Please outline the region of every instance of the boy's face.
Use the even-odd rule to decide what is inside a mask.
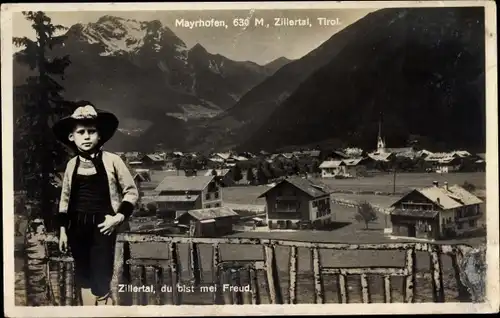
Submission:
[[[81,151],[86,152],[91,150],[96,147],[98,143],[100,138],[98,132],[98,131],[94,125],[76,125],[72,132],[69,136],[69,140],[75,143],[76,147]]]

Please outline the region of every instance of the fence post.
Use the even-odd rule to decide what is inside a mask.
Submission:
[[[460,279],[462,283],[468,290],[470,294],[472,302],[482,302],[485,300],[486,286],[486,251],[484,247],[477,249],[473,249],[467,246],[457,246],[460,250],[461,258],[459,266],[460,268]]]
[[[40,217],[32,220],[28,221],[24,243],[25,247],[25,266],[24,270],[26,287],[26,297],[28,306],[38,306],[49,305],[52,300],[48,286],[48,284],[50,277],[47,277],[48,256],[47,251],[45,246],[46,232],[44,221]]]
[[[265,252],[265,264],[267,279],[269,290],[271,304],[283,304],[283,301],[279,279],[276,257],[275,251],[275,247],[273,243],[269,243],[271,244],[264,246]]]
[[[414,292],[416,273],[415,274],[416,264],[416,252],[414,246],[406,250],[405,267],[406,274],[404,286],[404,302],[409,303],[413,303],[414,299]]]

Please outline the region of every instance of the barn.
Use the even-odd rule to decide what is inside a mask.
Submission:
[[[238,214],[228,207],[217,207],[215,208],[210,208],[190,210],[177,218],[178,224],[190,226],[192,231],[191,235],[197,237],[219,237],[223,235],[230,234],[233,230],[233,226],[239,218]]]

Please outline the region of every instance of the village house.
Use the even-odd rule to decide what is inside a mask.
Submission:
[[[230,169],[210,169],[205,172],[205,176],[209,176],[214,175],[218,183],[223,187],[230,187],[235,185],[236,183],[233,178],[232,175],[232,170]]]
[[[248,160],[251,159],[255,158],[257,156],[255,155],[250,152],[242,152],[237,154],[238,157],[242,157]]]
[[[404,157],[412,159],[416,158],[417,152],[414,147],[403,147],[401,148],[386,148],[385,151],[386,153],[390,153],[397,157]]]
[[[334,150],[332,151],[324,151],[322,155],[325,159],[325,161],[335,161],[347,159],[349,158],[349,156],[343,152],[339,150]]]
[[[319,167],[321,170],[321,178],[333,178],[338,176],[347,177],[358,177],[366,175],[367,167],[373,160],[368,157],[366,158],[356,158],[340,160],[336,160],[326,161],[322,162]]]
[[[229,234],[233,232],[233,225],[239,220],[239,214],[238,214],[228,207],[214,207],[210,208],[190,210],[176,218],[177,223],[190,228],[190,235],[194,237],[218,237]]]
[[[210,164],[209,164],[208,168],[214,169],[220,169],[228,167],[232,167],[238,162],[247,161],[248,159],[246,157],[234,155],[228,152],[229,153],[216,153],[211,156],[210,156],[209,160]]]
[[[320,164],[319,169],[321,169],[321,177],[324,178],[333,178],[340,175],[343,176],[347,174],[347,170],[345,162],[341,160],[333,160],[329,161],[325,161]]]
[[[145,182],[151,182],[151,177],[148,169],[134,169],[136,170],[132,171],[131,170],[133,178],[139,191],[139,195],[143,197],[144,193],[142,190],[142,184]]]
[[[395,155],[392,153],[381,153],[375,152],[373,153],[369,153],[368,156],[370,158],[376,162],[386,162],[384,163],[390,162]]]
[[[169,158],[167,159],[165,159],[164,163],[163,170],[175,170],[176,168],[175,164],[173,159]]]
[[[332,212],[330,196],[330,191],[324,186],[305,178],[291,177],[283,180],[259,196],[259,198],[265,197],[266,201],[266,216],[269,229],[291,229],[308,228],[325,224],[330,223],[332,218]]]
[[[155,190],[156,195],[154,199],[156,203],[157,209],[159,216],[173,219],[189,210],[209,208],[222,206],[222,191],[214,176],[169,176],[165,177]]]
[[[405,195],[391,206],[393,209],[390,213],[390,218],[392,225],[392,235],[397,236],[412,237],[428,239],[434,240],[452,238],[478,229],[477,221],[481,218],[480,204],[483,202],[477,197],[463,188],[457,185],[450,186],[446,183],[441,188],[437,181],[433,186],[422,189],[416,189]]]
[[[370,162],[372,160],[369,158],[354,158],[352,159],[346,159],[344,160],[346,172],[349,177],[361,177],[366,175],[367,167],[366,168],[366,163]]]
[[[142,157],[139,161],[141,161],[142,162],[141,167],[154,170],[162,170],[165,163],[164,157],[163,159],[162,156],[155,154],[146,154],[146,155]]]
[[[126,152],[121,155],[124,157],[125,157],[126,161],[130,162],[133,161],[139,161],[140,153],[138,152]]]
[[[272,162],[283,161],[281,162],[291,161],[295,159],[298,159],[297,156],[292,153],[278,153],[277,154],[273,154],[270,158]]]
[[[484,153],[478,153],[476,155],[474,163],[476,167],[476,171],[480,171],[484,172],[486,168],[486,154]]]
[[[434,163],[434,167],[436,172],[440,173],[444,173],[455,172],[459,170],[462,164],[462,159],[458,157],[454,156],[453,157],[449,157],[443,158]]]

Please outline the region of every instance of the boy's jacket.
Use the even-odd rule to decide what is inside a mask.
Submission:
[[[102,156],[103,163],[107,174],[108,184],[110,192],[111,205],[115,213],[117,212],[123,200],[131,203],[134,207],[139,197],[139,194],[133,178],[128,168],[123,161],[118,155],[109,152],[103,151]],[[67,213],[70,198],[73,173],[76,166],[77,158],[76,156],[68,162],[64,175],[62,186],[61,197],[59,205],[59,213]]]

